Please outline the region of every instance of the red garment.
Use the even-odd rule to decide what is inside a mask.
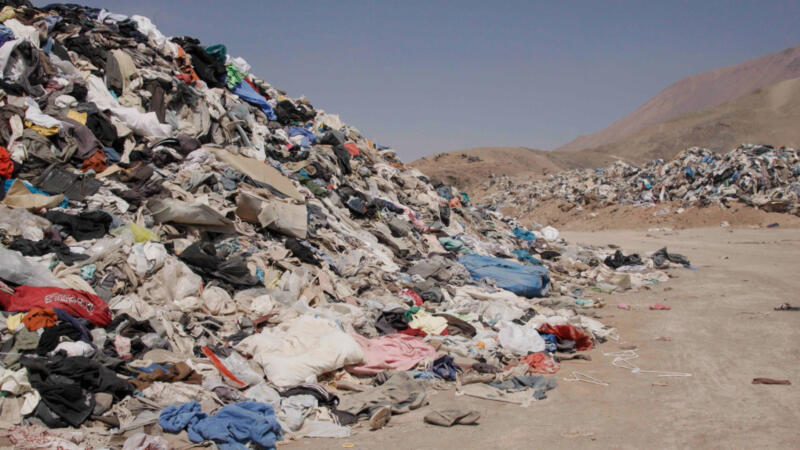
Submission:
[[[347,149],[350,155],[353,156],[358,156],[359,154],[359,150],[356,144],[352,142],[348,142],[343,145],[345,149]]]
[[[108,167],[107,159],[103,150],[99,149],[82,163],[81,170],[85,172],[89,170],[94,169],[98,173],[105,171]]]
[[[405,299],[409,299],[413,301],[415,306],[422,306],[423,300],[419,294],[413,290],[406,288],[399,292],[398,296]]]
[[[0,145],[0,179],[10,179],[14,169],[14,162],[10,159],[10,155],[6,148]]]
[[[398,331],[399,334],[410,335],[408,336],[426,337],[427,333],[421,330],[408,327],[407,329],[401,330]]]
[[[15,289],[14,295],[0,291],[0,305],[5,311],[14,312],[23,312],[38,308],[61,308],[74,317],[85,318],[95,325],[101,327],[107,326],[111,321],[111,314],[108,306],[104,300],[97,296],[87,292],[73,289],[63,289],[55,287],[36,287],[24,285]]]
[[[593,344],[591,338],[585,333],[576,327],[568,324],[552,326],[548,324],[544,324],[539,329],[540,333],[552,334],[556,336],[559,341],[566,339],[574,341],[576,345],[576,350],[580,351],[592,349]]]
[[[191,75],[182,73],[175,76],[178,79],[186,84],[187,84],[191,85],[194,81],[192,79]]]
[[[532,353],[521,360],[520,363],[524,363],[530,366],[529,372],[547,374],[551,374],[555,373],[559,370],[560,366],[558,363],[545,353]]]
[[[269,100],[269,96],[266,96],[262,94],[260,89],[254,84],[252,80],[249,77],[244,79],[253,89],[253,90],[267,100]]]
[[[416,329],[409,327],[403,330],[400,330],[396,333],[412,336],[422,337],[426,337],[427,333],[419,329]],[[440,336],[446,336],[450,334],[448,329],[446,327],[440,334]]]

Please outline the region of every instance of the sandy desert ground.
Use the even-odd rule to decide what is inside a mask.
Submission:
[[[800,230],[789,228],[757,229],[725,229],[717,227],[663,232],[631,231],[565,232],[566,239],[593,244],[619,243],[627,253],[653,251],[663,246],[688,256],[698,270],[678,269],[672,271],[676,278],[649,290],[604,296],[607,306],[598,311],[604,322],[619,328],[620,342],[607,342],[589,352],[593,361],[566,361],[556,375],[560,385],[545,400],[533,403],[529,408],[454,395],[453,390],[433,392],[430,406],[404,415],[393,416],[387,427],[374,433],[358,427],[348,439],[307,439],[282,444],[281,448],[369,449],[514,448],[800,448],[800,346],[800,312],[776,311],[772,308],[784,302],[800,305]],[[482,412],[480,425],[443,428],[423,423],[423,416],[432,409],[448,407],[470,408]],[[611,353],[633,348],[640,357],[633,362],[642,369],[690,373],[691,377],[661,377],[613,366]],[[606,382],[609,386],[565,381],[576,370]],[[793,385],[752,385],[754,377],[789,379]],[[659,302],[673,307],[670,311],[650,311],[647,306]],[[633,306],[630,311],[616,309],[620,302]],[[657,340],[661,335],[672,340]]]

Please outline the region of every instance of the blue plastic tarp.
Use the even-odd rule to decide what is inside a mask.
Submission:
[[[527,250],[523,249],[517,249],[512,251],[512,252],[519,260],[524,262],[528,262],[532,264],[540,265],[541,261],[533,257]]]
[[[303,136],[301,143],[301,147],[307,148],[317,141],[315,134],[305,128],[292,126],[293,127],[288,127],[288,132],[290,137],[293,137],[299,135]]]
[[[513,230],[514,236],[520,239],[531,242],[536,241],[536,237],[533,232],[516,227]]]
[[[251,85],[245,81],[243,81],[236,85],[231,91],[242,99],[250,103],[260,107],[269,120],[277,120],[277,117],[272,107],[263,96],[253,89]]]
[[[549,290],[550,280],[547,269],[543,266],[531,265],[524,265],[499,258],[473,254],[459,257],[459,262],[465,266],[474,280],[489,278],[495,280],[497,286],[515,293],[526,298],[541,297],[545,296]]]

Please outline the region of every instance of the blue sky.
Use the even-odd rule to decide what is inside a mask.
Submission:
[[[499,145],[551,149],[579,135],[599,131],[682,77],[737,63],[800,44],[800,1],[606,1],[418,1],[376,2],[341,0],[333,1],[152,1],[74,1],[120,13],[148,15],[167,36],[191,35],[206,45],[224,43],[232,55],[244,57],[253,67],[253,72],[292,96],[306,95],[315,106],[337,114],[378,142],[395,147],[406,162],[431,153],[474,147]],[[34,1],[39,7],[50,2]]]

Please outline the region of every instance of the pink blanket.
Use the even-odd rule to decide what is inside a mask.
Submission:
[[[400,334],[393,334],[371,339],[355,334],[351,334],[362,348],[365,356],[365,364],[346,367],[348,371],[355,374],[369,375],[376,374],[384,370],[397,370],[406,371],[416,366],[419,361],[426,358],[435,358],[437,354],[434,348],[416,337]]]

